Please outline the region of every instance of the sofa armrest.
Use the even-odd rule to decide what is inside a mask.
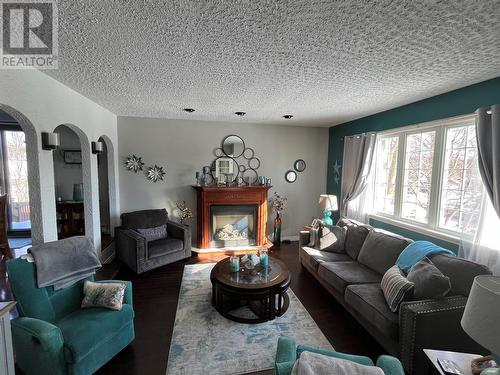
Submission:
[[[303,247],[308,245],[310,240],[310,232],[307,230],[303,230],[299,232],[299,249]]]
[[[142,236],[137,232],[133,230],[121,227],[117,227],[115,231],[117,242],[117,250],[118,258],[135,271],[137,271],[137,267],[138,259],[147,259],[147,251],[148,247],[146,238]]]
[[[291,373],[297,357],[296,348],[296,344],[294,340],[290,338],[282,336],[278,338],[278,342],[276,355],[275,362],[275,375],[290,375]]]
[[[24,317],[19,317],[11,321],[12,330],[14,338],[14,341],[18,341],[24,337],[29,337],[29,341],[33,342],[34,344],[39,345],[46,351],[55,353],[62,350],[64,342],[61,330],[56,326],[48,322],[34,318]]]
[[[26,317],[20,317],[11,321],[13,343],[17,364],[22,371],[27,374],[40,374],[63,375],[67,375],[67,365],[64,355],[64,339],[60,328],[53,324],[42,320]]]
[[[133,306],[133,301],[132,284],[130,281],[116,280],[101,280],[100,283],[122,283],[126,285],[126,286],[124,294],[123,303],[128,305]]]
[[[183,240],[185,256],[187,257],[191,256],[191,230],[190,226],[182,224],[169,220],[167,222],[167,230],[169,235],[176,238]]]
[[[428,366],[428,361],[423,351],[424,348],[430,349],[445,350],[460,352],[476,352],[483,353],[484,349],[472,340],[463,330],[460,323],[467,300],[466,296],[451,296],[441,299],[406,302],[401,303],[399,315],[400,337],[400,352],[403,365],[408,374],[417,374],[426,373]]]
[[[121,234],[124,235],[129,238],[134,240],[136,242],[147,242],[146,238],[138,232],[132,229],[125,228],[121,227],[115,229]]]
[[[174,221],[168,220],[167,223],[167,231],[170,236],[180,239],[184,239],[186,235],[189,230],[189,226]]]
[[[405,375],[404,370],[400,361],[396,358],[391,356],[386,355],[382,355],[377,359],[376,366],[382,369],[384,373],[384,375]]]

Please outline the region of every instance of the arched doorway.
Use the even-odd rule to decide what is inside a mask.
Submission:
[[[60,145],[53,153],[54,171],[54,182],[57,205],[56,203],[57,227],[58,239],[61,239],[78,235],[92,235],[88,232],[87,217],[86,215],[88,202],[86,199],[85,190],[86,183],[84,167],[85,163],[84,158],[84,146],[82,139],[88,141],[83,133],[79,134],[80,130],[73,125],[67,124],[56,126],[54,133],[59,133]]]
[[[23,211],[18,215],[18,212],[11,213],[12,216],[17,215],[19,216],[12,218],[18,222],[17,227],[30,227],[31,242],[35,244],[44,242],[44,223],[42,219],[42,204],[40,184],[38,141],[36,129],[30,120],[20,112],[14,108],[0,103],[0,111],[15,121],[22,131],[24,136],[13,137],[17,139],[11,139],[19,152],[19,156],[16,164],[25,165],[21,167],[19,175],[27,186],[28,206],[22,203],[21,198],[26,196],[26,189],[15,199],[19,201],[19,207],[13,207],[10,209],[14,211],[17,209]],[[22,147],[22,138],[24,138],[24,147]],[[29,238],[25,231],[24,238]]]
[[[7,196],[1,201],[6,203],[6,208],[2,202],[0,225],[0,231],[1,243],[7,242],[10,246],[2,249],[5,256],[13,256],[12,251],[18,249],[31,245],[31,225],[29,191],[28,182],[26,145],[24,132],[16,120],[5,112],[0,110],[0,195]]]

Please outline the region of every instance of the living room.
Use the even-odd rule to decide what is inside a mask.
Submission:
[[[0,374],[386,374],[499,374],[500,334],[493,320],[500,312],[500,246],[494,235],[500,226],[500,166],[498,162],[500,118],[500,4],[496,1],[265,2],[77,2],[47,0],[28,2],[1,1],[2,41],[0,63],[0,245]]]

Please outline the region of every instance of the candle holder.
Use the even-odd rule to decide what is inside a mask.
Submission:
[[[240,259],[238,256],[234,255],[232,257],[231,255],[229,262],[229,266],[230,272],[234,273],[239,272],[240,268]]]
[[[269,264],[268,250],[263,248],[259,251],[260,265],[261,269],[266,269],[266,271]]]

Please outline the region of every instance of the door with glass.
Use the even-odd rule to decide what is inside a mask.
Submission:
[[[5,130],[6,127],[0,131],[1,162],[0,165],[1,171],[0,175],[1,181],[0,187],[3,193],[8,195],[8,228],[9,232],[30,232],[31,228],[27,165],[25,134],[19,130]]]

